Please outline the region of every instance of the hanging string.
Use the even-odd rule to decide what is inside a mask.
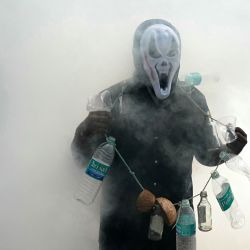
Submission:
[[[126,167],[128,171],[136,182],[142,191],[144,190],[144,188],[143,186],[136,176],[135,172],[131,169],[117,148],[118,147],[115,147],[115,151],[123,163]],[[228,126],[213,118],[210,113],[206,113],[187,93],[181,86],[180,88],[187,97],[202,113],[205,117],[209,117],[212,121],[213,120],[226,127],[228,127]],[[202,190],[203,191],[205,190],[207,186],[211,179],[211,175]],[[187,200],[191,200],[201,195],[199,193],[187,199]],[[222,160],[220,160],[217,165],[217,166],[213,172],[215,172],[218,168],[219,166],[222,162]],[[181,202],[180,200],[179,202],[172,204],[175,205],[180,206]],[[107,140],[107,135],[105,135],[105,136]],[[175,226],[174,224],[173,229]]]
[[[134,179],[137,183],[143,192],[144,188],[136,176],[135,171],[134,173],[126,162],[125,160],[120,153],[116,147],[115,146],[115,150],[117,154],[120,158],[128,170],[129,171],[129,175],[130,173]]]

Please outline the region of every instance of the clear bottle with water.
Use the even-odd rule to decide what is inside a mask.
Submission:
[[[223,151],[222,151],[219,156],[224,161],[226,165],[229,169],[247,177],[247,178],[250,182],[250,168],[248,164],[241,158],[241,156],[230,153]]]
[[[240,228],[244,225],[245,221],[245,219],[244,215],[240,209],[236,200],[234,196],[230,185],[227,179],[219,174],[218,171],[215,171],[211,174],[212,178],[212,184],[214,193],[219,204],[222,210],[225,214],[228,220],[230,221],[232,228],[236,229]]]
[[[193,209],[192,209],[188,200],[183,200],[180,208],[179,215],[176,226],[176,244],[177,250],[196,250],[196,226],[195,215]]]
[[[82,177],[79,188],[75,196],[76,199],[89,206],[95,199],[101,187],[103,180],[108,173],[114,158],[115,152],[115,138],[110,136],[107,138],[107,142],[103,143],[97,148],[88,164],[85,172]]]

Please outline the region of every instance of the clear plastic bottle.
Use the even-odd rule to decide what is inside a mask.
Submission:
[[[248,164],[241,158],[241,156],[230,153],[224,151],[220,153],[220,157],[225,163],[227,167],[231,170],[243,175],[247,177],[250,182],[250,168]]]
[[[196,226],[195,215],[193,210],[190,205],[188,200],[183,200],[180,208],[179,215],[176,226],[176,244],[177,250],[196,250]]]
[[[211,230],[212,228],[212,215],[211,204],[208,202],[207,197],[207,193],[206,191],[202,191],[200,194],[201,199],[198,205],[197,204],[198,218],[198,226],[200,231],[206,232]]]
[[[87,109],[89,112],[94,111],[105,111],[110,112],[113,106],[111,95],[110,91],[106,90],[103,91],[96,95],[94,95],[88,98]]]
[[[244,215],[240,209],[236,200],[234,196],[230,185],[227,179],[219,174],[217,170],[212,173],[212,184],[214,193],[219,204],[222,210],[223,211],[230,222],[232,227],[235,229],[241,228],[244,224],[245,223],[245,219]]]
[[[153,210],[150,218],[150,222],[148,236],[149,239],[155,241],[161,240],[164,226],[164,220],[162,215],[162,211],[160,205],[156,204],[153,206]]]
[[[107,142],[103,143],[97,148],[87,166],[85,173],[83,174],[79,189],[75,195],[75,198],[80,201],[87,205],[89,205],[94,201],[101,186],[104,178],[107,174],[112,163],[115,153],[115,138],[111,137],[107,137]]]

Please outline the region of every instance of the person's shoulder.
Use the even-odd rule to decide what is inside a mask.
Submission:
[[[198,104],[202,106],[207,105],[206,99],[204,94],[199,90],[195,87],[194,87],[191,94],[191,98]]]
[[[131,78],[124,80],[112,85],[109,87],[103,90],[102,92],[105,91],[109,91],[113,99],[115,99],[120,96],[127,92],[133,85],[133,79]]]

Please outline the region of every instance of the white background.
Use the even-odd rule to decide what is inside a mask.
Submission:
[[[75,166],[71,157],[70,144],[76,127],[87,114],[85,110],[87,97],[114,83],[130,77],[133,71],[132,52],[132,39],[134,31],[138,24],[148,18],[163,18],[173,23],[181,33],[183,47],[182,52],[181,74],[197,71],[204,75],[204,81],[200,88],[206,96],[212,113],[215,118],[227,115],[236,115],[237,124],[250,134],[249,97],[250,25],[250,6],[247,0],[216,0],[209,1],[187,0],[130,0],[126,1],[110,0],[103,1],[77,0],[43,1],[33,0],[0,0],[0,135],[0,172],[0,250],[97,250],[99,214],[98,199],[93,206],[86,208],[79,204],[72,198],[79,180],[81,169]],[[250,249],[249,233],[250,229],[250,184],[247,179],[230,171],[223,165],[220,173],[229,178],[235,195],[246,216],[246,226],[240,230],[233,230],[220,210],[209,185],[207,190],[213,209],[213,230],[208,233],[197,232],[198,250],[238,249],[245,250]],[[194,181],[195,193],[199,192],[209,176],[210,169],[194,162]],[[249,146],[246,146],[241,156],[249,163]]]

